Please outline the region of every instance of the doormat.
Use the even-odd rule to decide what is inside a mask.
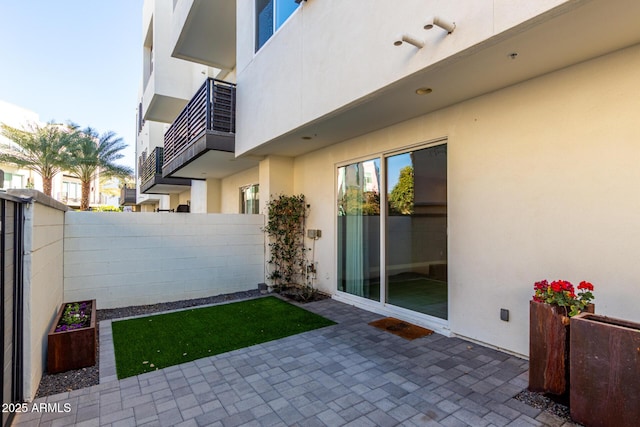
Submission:
[[[392,317],[387,317],[368,323],[370,325],[380,329],[385,330],[408,340],[419,338],[433,334],[434,331],[411,324]]]

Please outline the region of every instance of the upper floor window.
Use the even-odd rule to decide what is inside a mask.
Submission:
[[[64,203],[70,203],[79,202],[81,195],[81,187],[80,183],[76,182],[63,181],[62,186],[62,192],[60,198],[58,199]]]
[[[293,0],[256,0],[256,51],[258,51],[264,44],[297,8],[300,5]]]
[[[0,188],[9,189],[17,189],[24,188],[23,183],[23,176],[18,174],[6,172],[4,174],[4,180]]]

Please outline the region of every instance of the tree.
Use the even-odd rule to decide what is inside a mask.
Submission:
[[[5,145],[0,152],[0,161],[35,171],[43,178],[43,192],[51,197],[53,177],[62,170],[64,170],[69,161],[69,156],[66,148],[70,137],[70,131],[68,127],[50,122],[43,126],[33,123],[22,129],[18,129],[4,124],[0,124],[0,133],[18,146],[17,151]]]
[[[366,215],[375,216],[380,215],[380,194],[376,191],[369,191],[363,192],[362,189],[357,186],[352,186],[347,188],[343,196],[339,201],[340,207],[340,215]]]
[[[392,190],[389,196],[389,203],[391,214],[411,215],[414,211],[414,177],[413,168],[410,166],[405,166],[400,171],[399,178],[397,183]]]
[[[75,130],[72,135],[69,150],[71,157],[68,171],[81,181],[81,210],[89,210],[89,197],[91,186],[91,181],[98,175],[106,177],[125,177],[132,174],[132,168],[114,163],[125,156],[120,152],[127,146],[122,139],[118,137],[112,132],[107,132],[100,135],[95,129],[88,127],[82,130],[72,123],[70,127]]]

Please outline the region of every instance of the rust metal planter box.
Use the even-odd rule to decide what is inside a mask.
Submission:
[[[640,324],[628,321],[587,313],[581,313],[571,319],[571,363],[570,410],[573,420],[588,426],[638,426],[640,418]]]
[[[541,392],[559,395],[564,395],[568,390],[568,360],[569,320],[562,307],[531,301],[530,306],[529,381],[529,390],[536,392]]]
[[[569,318],[564,307],[531,301],[530,302],[529,387],[529,391],[540,392],[556,396],[560,400],[567,400],[569,396],[569,384],[570,380],[569,365]],[[591,303],[586,311],[593,312],[595,307]]]
[[[96,300],[77,302],[79,303],[86,302],[91,304],[91,316],[90,325],[87,327],[66,331],[54,332],[63,315],[67,302],[62,305],[48,335],[47,362],[47,371],[50,373],[57,373],[66,371],[95,365],[96,361],[97,342],[96,331]]]

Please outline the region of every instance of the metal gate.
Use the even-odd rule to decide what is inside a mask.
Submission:
[[[23,217],[24,202],[17,198],[0,193],[0,263],[2,271],[0,275],[0,329],[2,333],[2,352],[0,352],[0,376],[2,380],[2,387],[0,391],[2,399],[2,427],[10,424],[15,412],[10,410],[4,411],[5,408],[12,409],[7,405],[23,401],[23,252]]]

